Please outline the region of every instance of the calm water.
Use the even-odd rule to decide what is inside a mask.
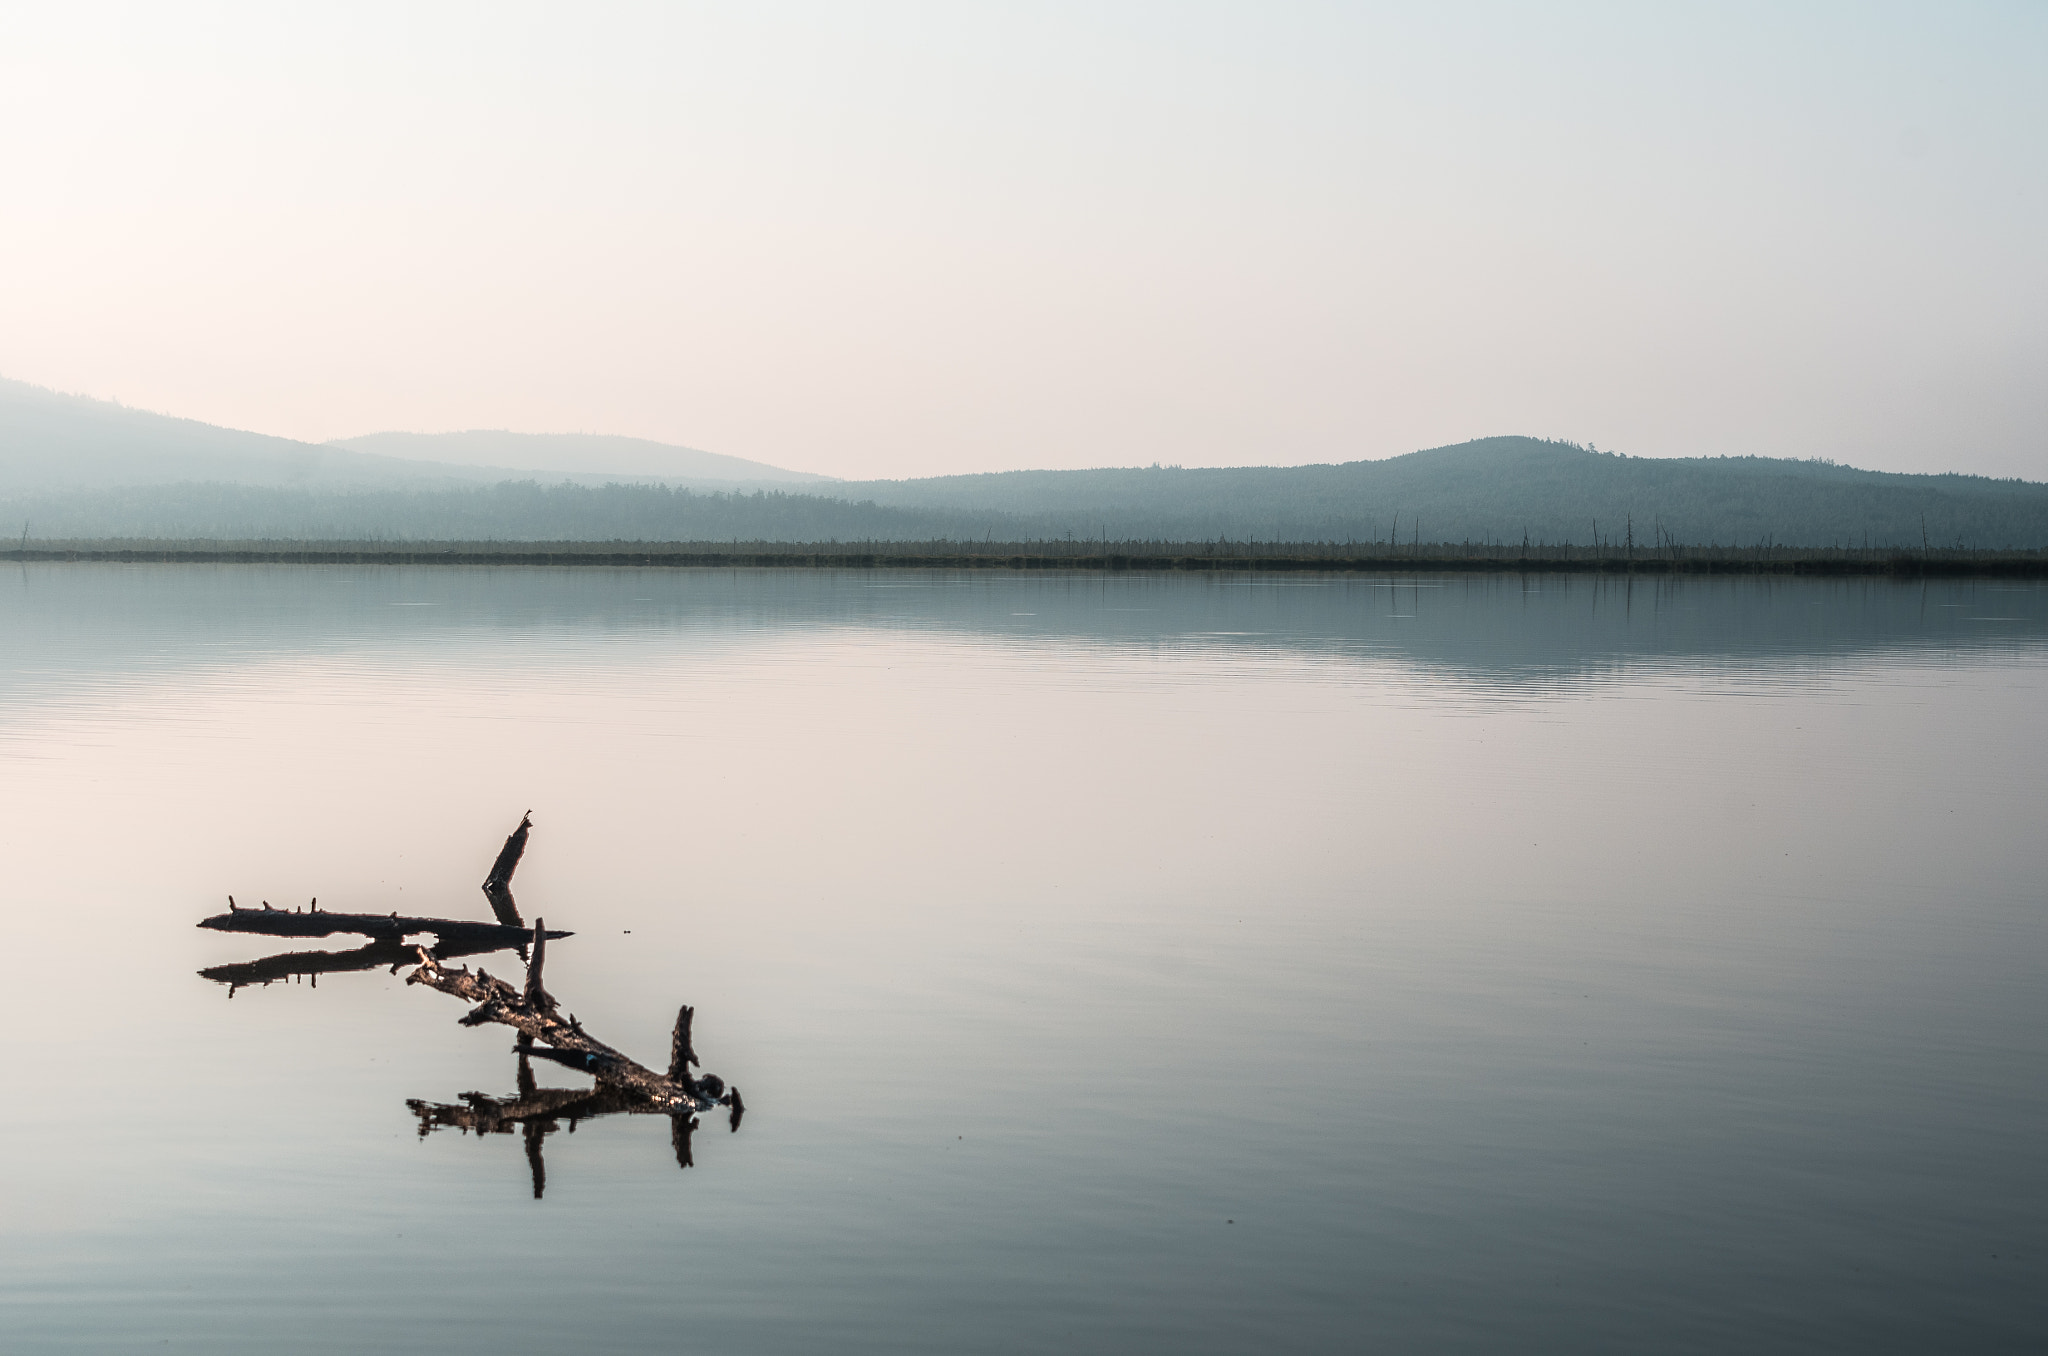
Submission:
[[[0,576],[0,882],[12,1064],[0,1134],[0,1350],[627,1352],[2035,1351],[2048,1345],[2048,726],[2048,589],[2012,584],[1154,579],[775,573],[75,567]],[[522,908],[578,935],[550,950],[549,985],[594,1033],[659,1066],[677,1003],[694,1002],[703,1064],[746,1091],[741,1129],[707,1118],[681,1171],[661,1117],[613,1116],[549,1133],[537,1201],[521,1134],[422,1133],[408,1103],[514,1090],[510,1032],[458,1026],[459,1002],[379,970],[230,990],[197,972],[288,947],[193,928],[225,899],[488,918],[477,884],[504,835],[529,807],[537,827],[516,887]]]

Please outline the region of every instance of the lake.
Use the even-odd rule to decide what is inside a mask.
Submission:
[[[0,1350],[635,1352],[2039,1351],[2048,1345],[2048,587],[2002,581],[1157,577],[975,573],[53,565],[0,575],[0,853],[13,1059],[0,1140]],[[678,1004],[692,1003],[702,1065],[745,1090],[744,1122],[705,1115],[681,1169],[665,1117],[621,1115],[478,1135],[418,1109],[515,1095],[512,1032],[458,1024],[465,1005],[383,968],[224,984],[199,973],[307,946],[193,926],[240,903],[489,919],[478,882],[526,810],[535,830],[514,885],[521,910],[576,934],[548,948],[547,985],[592,1033],[661,1068]],[[517,955],[469,959],[517,982]],[[589,1082],[542,1064],[541,1085]]]

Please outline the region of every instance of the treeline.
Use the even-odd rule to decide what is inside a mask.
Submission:
[[[1128,468],[1076,471],[1034,471],[844,485],[840,491],[890,506],[981,509],[1009,514],[1041,535],[1282,541],[1521,543],[1585,546],[1662,543],[1910,548],[2031,548],[2048,544],[2048,484],[1957,475],[1907,475],[1866,471],[1824,462],[1751,457],[1673,459],[1625,457],[1555,441],[1502,436],[1382,460],[1287,468]]]
[[[0,508],[10,525],[37,540],[123,538],[247,540],[460,541],[705,541],[920,540],[989,534],[1004,516],[929,510],[782,492],[710,493],[648,485],[590,486],[519,481],[472,488],[362,491],[301,490],[209,483],[66,492],[17,499]]]
[[[1502,437],[1382,461],[1292,468],[1185,469],[1165,467],[1005,474],[832,486],[829,492],[709,492],[642,484],[593,486],[520,481],[473,487],[314,490],[206,483],[50,493],[0,502],[0,521],[39,540],[105,538],[514,542],[998,542],[1145,543],[1325,544],[1383,552],[1442,544],[1492,555],[1505,550],[1659,552],[1676,545],[1717,549],[1826,548],[1861,551],[2030,550],[2048,546],[2048,484],[1977,477],[1894,475],[1812,462],[1751,458],[1671,460],[1621,457],[1561,443]]]
[[[407,541],[168,539],[126,537],[103,539],[45,539],[0,549],[0,560],[36,562],[522,566],[1036,570],[1123,572],[1265,572],[1479,574],[1596,574],[1634,577],[1772,575],[2048,578],[2048,550],[1897,549],[1667,546],[1654,552],[1622,547],[1515,547],[1436,543],[1372,548],[1323,543],[1025,541],[1021,542],[902,541],[812,542],[734,541]]]

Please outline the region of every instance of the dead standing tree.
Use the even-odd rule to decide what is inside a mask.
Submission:
[[[201,920],[199,927],[214,930],[293,938],[325,937],[340,933],[352,933],[394,943],[407,936],[433,933],[441,944],[470,948],[468,955],[483,950],[523,947],[530,940],[528,928],[467,920],[413,916],[341,913],[319,908],[316,898],[306,910],[273,908],[266,900],[260,907],[246,908],[236,905],[230,895],[230,911]],[[558,931],[550,934],[551,939],[562,939],[574,934]]]

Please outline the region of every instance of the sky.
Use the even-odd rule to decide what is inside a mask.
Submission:
[[[0,375],[222,424],[315,441],[390,429],[624,433],[846,478],[1128,464],[1239,465],[1348,461],[1509,432],[1563,438],[1633,454],[1820,456],[1878,469],[2048,476],[2048,4],[930,4],[388,5],[350,4],[0,6]]]

